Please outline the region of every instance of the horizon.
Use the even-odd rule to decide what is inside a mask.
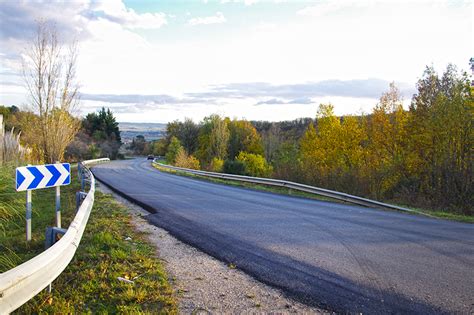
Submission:
[[[233,118],[252,120],[282,121],[315,116],[319,103],[333,103],[337,116],[369,113],[392,82],[396,83],[403,97],[405,109],[416,91],[416,83],[427,66],[432,66],[441,74],[450,62],[462,71],[469,72],[469,61],[474,50],[474,43],[465,38],[473,38],[472,5],[470,1],[403,2],[377,1],[257,1],[200,1],[188,2],[106,1],[82,0],[71,2],[50,4],[33,1],[7,1],[0,3],[0,88],[0,104],[24,107],[28,102],[21,75],[22,53],[35,33],[37,19],[44,19],[56,25],[64,44],[77,37],[79,46],[77,77],[81,87],[81,116],[105,106],[111,109],[118,120],[136,123],[164,123],[189,117],[198,122],[213,113]]]

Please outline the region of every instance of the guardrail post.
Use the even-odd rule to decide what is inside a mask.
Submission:
[[[78,177],[80,180],[82,171],[81,165],[81,162],[78,162],[77,166],[78,164]]]
[[[84,191],[85,189],[85,176],[84,172],[81,172],[81,190]]]
[[[80,206],[81,206],[82,202],[85,198],[88,195],[84,192],[81,191],[77,192],[76,193],[76,210],[77,212]]]

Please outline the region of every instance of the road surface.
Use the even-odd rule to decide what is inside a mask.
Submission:
[[[93,172],[97,179],[151,211],[146,220],[167,230],[176,237],[223,261],[231,263],[263,282],[280,288],[290,296],[308,304],[339,312],[379,314],[396,313],[432,314],[437,313],[474,313],[474,225],[454,222],[401,213],[288,196],[223,185],[162,172],[151,167],[150,161],[137,159],[107,163],[94,167]]]

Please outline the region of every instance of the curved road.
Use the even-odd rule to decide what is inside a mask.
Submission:
[[[102,182],[153,212],[146,218],[152,223],[167,230],[176,237],[226,262],[231,263],[263,282],[281,288],[289,295],[306,303],[338,312],[388,313],[415,313],[419,314],[448,313],[474,314],[474,225],[447,221],[406,214],[287,196],[217,184],[161,172],[151,167],[149,160],[136,159],[99,165],[93,168],[94,175]]]

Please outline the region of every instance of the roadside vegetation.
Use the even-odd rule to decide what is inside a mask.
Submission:
[[[417,84],[417,91],[412,100],[408,110],[404,109],[401,95],[395,84],[391,84],[371,113],[365,115],[337,117],[331,104],[320,104],[315,120],[309,118],[288,122],[251,122],[212,115],[197,124],[190,119],[168,123],[166,138],[143,145],[141,153],[165,156],[167,163],[183,167],[235,174],[283,179],[344,192],[373,199],[407,206],[413,208],[431,209],[433,215],[461,218],[474,215],[474,160],[473,156],[474,138],[473,118],[474,110],[474,95],[467,73],[460,73],[451,64],[441,76],[433,68],[427,67]]]
[[[131,218],[126,208],[117,202],[109,195],[96,192],[94,206],[82,239],[75,256],[63,273],[52,284],[52,293],[43,291],[15,312],[19,314],[46,313],[62,314],[71,313],[176,313],[176,303],[161,262],[156,256],[156,249],[147,242],[144,234],[135,230],[131,223]],[[47,226],[54,226],[55,221],[54,206],[54,189],[35,190],[33,194],[32,241],[27,243],[25,239],[24,206],[24,194],[15,192],[10,172],[1,172],[0,206],[8,204],[9,215],[8,220],[3,220],[0,235],[0,272],[4,272],[35,256],[44,250],[44,233]],[[71,186],[62,186],[62,225],[67,227],[75,215],[75,194],[80,188],[77,180],[73,180]]]

